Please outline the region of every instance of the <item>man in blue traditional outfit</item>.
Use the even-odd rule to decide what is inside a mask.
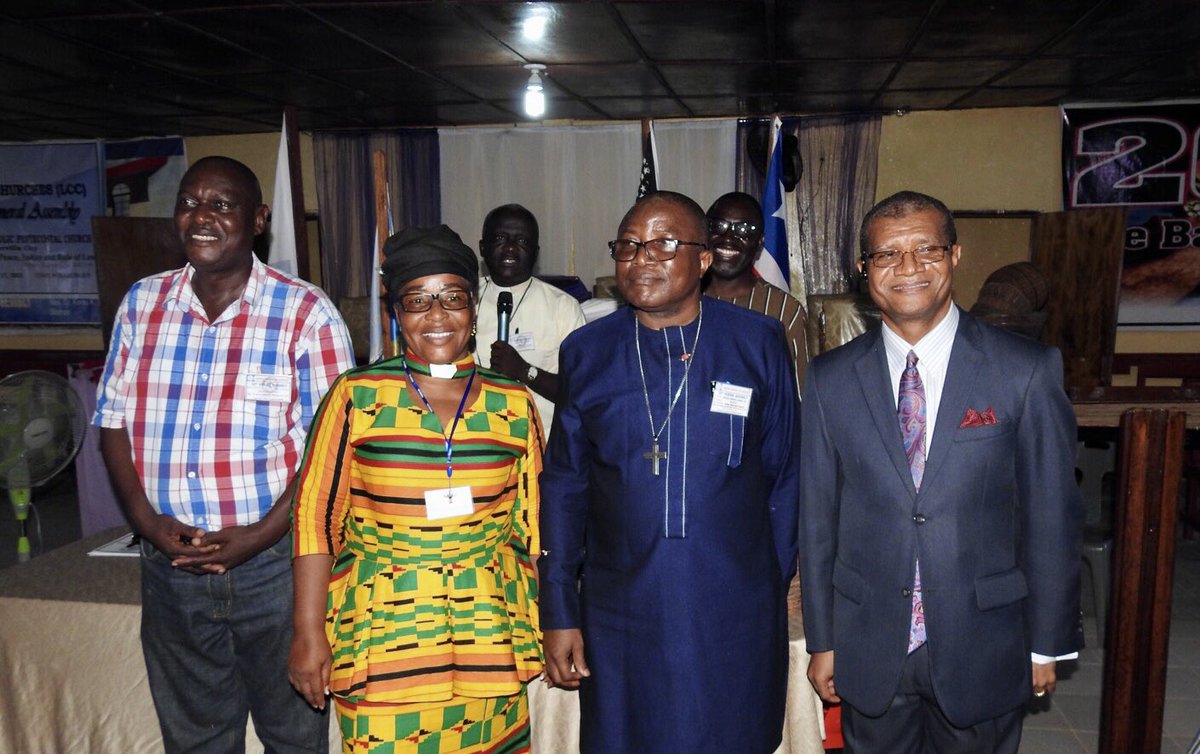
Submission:
[[[778,320],[701,295],[701,279],[711,263],[703,210],[680,193],[660,192],[642,199],[626,215],[611,248],[619,290],[629,306],[568,336],[560,350],[560,395],[542,482],[541,616],[550,684],[581,690],[581,750],[607,754],[659,752],[770,753],[781,740],[787,669],[785,594],[797,560],[798,436],[799,405],[791,358]]]

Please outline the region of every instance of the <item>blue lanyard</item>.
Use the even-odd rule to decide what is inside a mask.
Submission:
[[[473,367],[455,415],[449,434],[444,436],[446,456],[448,487],[453,474],[452,461],[452,439],[458,423],[463,414],[466,401],[471,389],[476,371]],[[408,382],[414,389],[429,412],[436,416],[434,410],[419,386],[412,376],[406,358],[404,358],[402,363]]]

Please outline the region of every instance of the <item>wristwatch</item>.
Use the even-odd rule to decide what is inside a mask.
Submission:
[[[528,384],[532,383],[537,377],[539,373],[537,366],[530,365],[525,375],[525,383]]]

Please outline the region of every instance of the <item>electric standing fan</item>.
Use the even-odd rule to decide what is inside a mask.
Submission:
[[[65,378],[46,371],[22,371],[0,380],[0,486],[6,487],[20,528],[18,544],[18,562],[27,562],[32,555],[28,529],[28,518],[31,507],[31,489],[49,481],[73,459],[81,444],[86,427],[86,418],[83,403]]]

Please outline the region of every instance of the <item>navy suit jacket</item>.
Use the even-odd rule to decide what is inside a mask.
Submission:
[[[1031,651],[1054,657],[1080,649],[1079,578],[1082,507],[1074,477],[1076,423],[1063,387],[1061,357],[1058,350],[988,325],[962,312],[952,350],[921,490],[915,491],[903,446],[882,335],[878,328],[814,360],[808,372],[802,414],[801,571],[806,636],[809,652],[834,650],[834,681],[838,694],[861,713],[874,717],[885,712],[894,696],[907,650],[914,565],[919,556],[933,687],[940,707],[951,722],[962,728],[995,717],[1024,703],[1031,691]],[[994,412],[995,424],[960,426],[968,409]]]

